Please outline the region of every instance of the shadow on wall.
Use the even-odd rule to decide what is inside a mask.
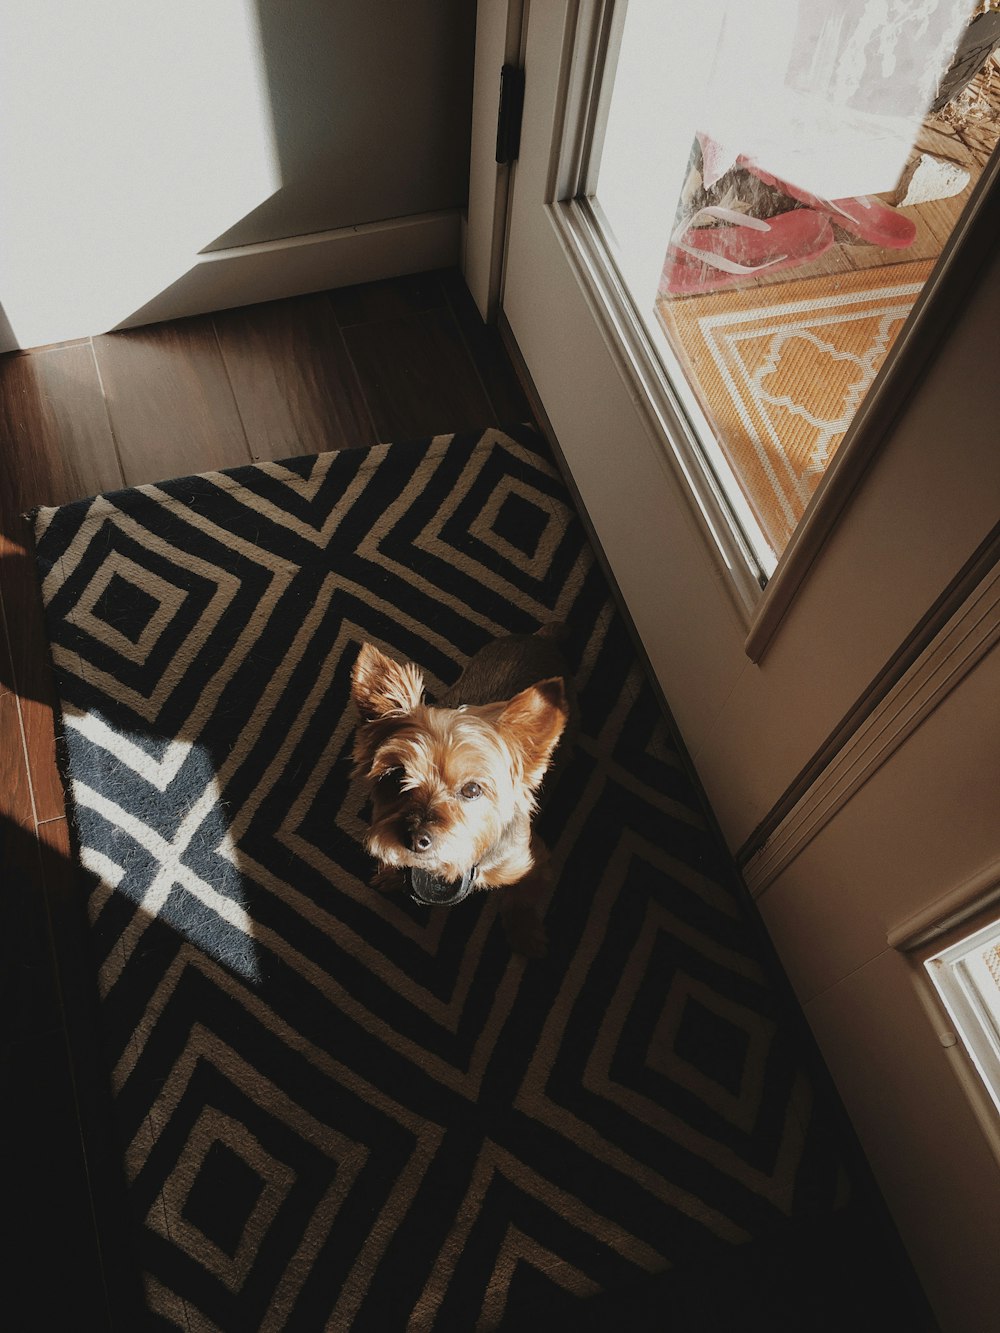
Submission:
[[[202,253],[420,213],[463,207],[467,201],[476,10],[462,0],[369,0],[364,6],[330,5],[320,0],[256,0],[260,45],[269,93],[274,145],[282,188],[202,249]]]
[[[19,349],[19,345],[11,325],[1,304],[0,307],[0,353]]]

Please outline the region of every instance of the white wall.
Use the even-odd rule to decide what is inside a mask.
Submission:
[[[198,254],[264,243],[266,259],[282,263],[281,239],[320,232],[348,240],[355,225],[453,213],[441,234],[457,259],[457,220],[467,185],[474,13],[462,0],[366,0],[363,5],[328,4],[321,0],[177,0],[160,6],[123,0],[32,0],[31,4],[5,6],[0,26],[0,299],[10,331],[5,345],[29,346],[108,330],[143,310],[149,319],[185,312],[149,303],[198,267]],[[252,284],[242,294],[236,281],[234,303],[260,298]],[[405,240],[394,271],[406,271]],[[316,285],[329,277],[319,264]]]
[[[207,245],[208,250],[237,246],[465,205],[467,195],[475,7],[462,0],[368,0],[361,4],[331,3],[327,0],[256,0],[273,129],[282,179],[282,189]]]

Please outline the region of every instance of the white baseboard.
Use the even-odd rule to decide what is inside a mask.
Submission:
[[[419,214],[201,254],[179,278],[113,327],[121,329],[437,268],[461,265],[462,252],[462,215],[459,209]],[[27,343],[7,321],[0,308],[0,352],[81,338],[110,330],[95,326],[73,293],[68,293],[66,310],[32,329]]]
[[[459,264],[461,256],[461,212],[457,209],[414,215],[257,244],[204,253],[187,273],[117,325],[121,329],[177,318]]]

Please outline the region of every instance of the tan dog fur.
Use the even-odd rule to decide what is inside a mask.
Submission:
[[[352,673],[352,696],[362,717],[354,743],[355,772],[366,781],[373,806],[366,847],[382,867],[373,882],[382,889],[410,888],[413,898],[429,905],[453,905],[473,889],[502,889],[501,912],[513,949],[535,957],[545,951],[545,935],[538,908],[550,884],[548,852],[531,826],[540,786],[573,711],[563,661],[554,642],[562,627],[551,626],[534,635],[516,635],[493,641],[471,659],[461,677],[436,705],[424,703],[424,679],[415,665],[397,663],[368,642],[361,648]]]

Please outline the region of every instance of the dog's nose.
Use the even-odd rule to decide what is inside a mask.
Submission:
[[[410,847],[414,852],[423,853],[428,851],[432,848],[434,839],[430,831],[425,827],[419,827],[412,831],[410,837]]]

